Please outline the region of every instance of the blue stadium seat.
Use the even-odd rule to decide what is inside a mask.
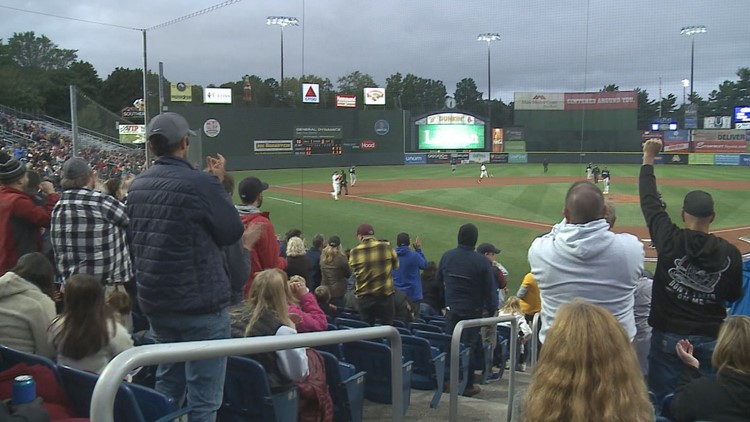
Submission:
[[[363,321],[339,317],[335,319],[335,324],[340,328],[366,328],[371,327],[371,325]]]
[[[263,422],[275,421],[280,422],[296,422],[298,410],[298,393],[296,387],[292,387],[288,390],[276,393],[272,393],[266,376],[266,372],[262,365],[256,361],[245,357],[228,356],[223,402],[217,417],[217,421],[226,422],[254,421]]]
[[[443,392],[444,386],[446,358],[447,354],[430,345],[429,341],[423,338],[412,336],[401,336],[404,360],[410,360],[414,362],[412,369],[411,387],[421,390],[435,390],[435,393],[430,403],[430,408],[436,408],[439,402]]]
[[[337,330],[338,328],[337,326],[332,323],[329,322],[327,326],[327,330],[330,331]]]
[[[443,319],[429,319],[427,323],[438,327],[445,332],[446,326],[445,320]]]
[[[326,377],[334,407],[334,420],[341,422],[361,422],[363,413],[365,372],[357,372],[353,365],[339,361],[334,355],[326,352],[319,352],[325,361],[326,371]]]
[[[356,341],[343,344],[347,362],[353,364],[357,370],[366,372],[365,381],[365,398],[374,402],[391,404],[392,400],[391,377],[391,348],[384,344],[368,341]],[[410,402],[410,391],[412,362],[410,361],[402,364],[403,384],[403,401],[404,405],[403,412],[405,414]]]
[[[313,347],[313,348],[320,352],[325,352],[331,354],[337,358],[340,362],[345,362],[345,356],[344,358],[343,348],[342,344],[338,343],[336,344],[321,345]]]
[[[18,351],[9,347],[0,345],[0,371],[3,371],[12,367],[20,363],[25,363],[29,366],[36,365],[42,365],[52,370],[55,374],[60,385],[63,385],[60,375],[57,369],[57,365],[51,360],[42,356],[24,352]]]
[[[672,416],[670,410],[671,403],[674,398],[674,394],[669,394],[663,398],[661,405],[661,409],[660,416],[670,420],[672,419]]]
[[[404,322],[400,320],[394,320],[392,324],[392,326],[396,327],[397,328],[407,328],[407,324]]]
[[[341,318],[352,319],[357,320],[361,320],[359,314],[355,312],[344,311],[342,311],[337,315]]]
[[[429,324],[425,323],[412,323],[408,325],[410,326],[409,327],[412,331],[417,330],[445,334],[444,330],[436,325]]]
[[[415,336],[427,339],[431,345],[447,355],[446,361],[445,380],[448,381],[450,377],[450,362],[451,336],[447,334],[443,334],[416,330],[414,333]],[[462,395],[468,382],[470,366],[470,355],[472,352],[471,348],[461,343],[459,350],[459,387],[458,394]]]

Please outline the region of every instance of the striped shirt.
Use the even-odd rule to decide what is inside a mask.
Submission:
[[[129,223],[125,205],[110,195],[88,189],[70,189],[63,192],[60,199],[53,209],[50,237],[58,271],[65,283],[74,274],[86,274],[94,276],[103,283],[128,282],[133,279],[133,271],[126,236],[126,228]]]
[[[373,238],[366,238],[350,251],[349,264],[356,278],[355,289],[355,295],[359,297],[368,295],[379,296],[391,296],[394,292],[392,270],[398,268],[399,264],[398,256],[388,242],[377,241]]]

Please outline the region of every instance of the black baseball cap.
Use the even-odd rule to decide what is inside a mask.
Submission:
[[[397,235],[397,246],[408,246],[410,243],[410,237],[408,233],[402,232]]]
[[[268,189],[269,185],[263,182],[256,177],[252,176],[246,178],[241,181],[238,190],[241,199],[246,202],[253,202],[258,196],[264,190]]]
[[[339,236],[333,235],[335,236],[331,236],[328,240],[328,245],[332,247],[336,247],[340,245],[341,243]]]
[[[491,252],[495,254],[498,254],[502,251],[493,245],[489,243],[484,243],[479,245],[476,249],[477,252],[483,254],[489,253]]]
[[[690,192],[684,197],[683,210],[694,217],[703,218],[711,216],[714,212],[714,203],[711,195],[704,191],[696,190]]]

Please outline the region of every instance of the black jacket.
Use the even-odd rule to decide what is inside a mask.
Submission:
[[[717,337],[720,325],[726,316],[726,302],[735,300],[742,296],[742,259],[738,249],[723,239],[706,233],[680,228],[673,223],[662,205],[657,189],[653,165],[643,165],[640,172],[639,187],[641,207],[653,242],[658,252],[658,259],[653,282],[652,302],[649,324],[658,330],[678,334]]]
[[[750,375],[746,375],[727,369],[720,371],[716,379],[702,377],[699,371],[691,367],[686,367],[670,407],[671,419],[677,422],[703,420],[715,422],[731,422],[750,421]]]
[[[496,293],[494,303],[492,293],[495,283],[489,261],[482,255],[474,251],[473,247],[459,245],[454,249],[445,252],[440,261],[437,276],[437,281],[445,284],[445,303],[455,313],[477,313],[481,314],[483,310],[488,310],[492,314],[496,311],[498,306]]]

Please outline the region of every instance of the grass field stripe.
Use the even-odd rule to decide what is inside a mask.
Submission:
[[[481,219],[489,220],[504,223],[521,224],[525,226],[531,225],[539,227],[543,229],[549,229],[553,226],[550,225],[515,219],[461,211],[414,204],[402,203],[394,201],[365,197],[354,195],[348,195],[348,198],[353,199],[372,202],[400,208],[414,208],[449,215],[461,215]],[[304,191],[319,194],[331,194],[327,192],[309,190]],[[299,188],[294,188],[279,186],[277,188],[292,190],[299,190]]]
[[[300,205],[303,203],[286,199],[273,197],[272,197],[269,196],[264,198],[275,200],[293,204],[296,205]]]

